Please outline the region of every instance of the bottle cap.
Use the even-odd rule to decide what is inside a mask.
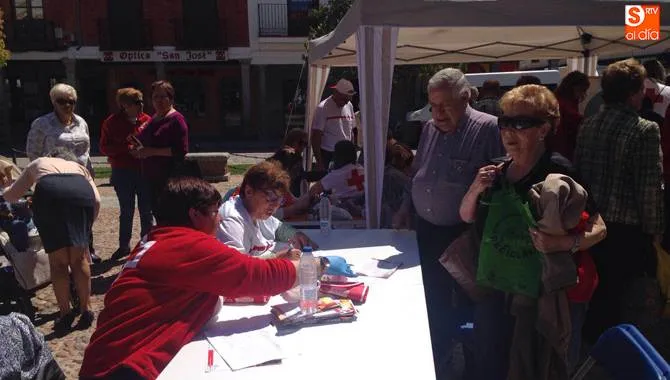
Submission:
[[[303,245],[302,252],[311,252],[309,253],[313,252],[313,250],[311,246],[307,245],[305,245],[304,247]]]

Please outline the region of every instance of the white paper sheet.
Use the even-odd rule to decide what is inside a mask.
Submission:
[[[353,267],[354,271],[360,275],[371,277],[385,278],[389,278],[403,263],[398,261],[393,261],[382,259],[368,259],[357,263]]]
[[[266,363],[283,359],[286,357],[272,335],[272,333],[266,329],[228,335],[213,335],[209,332],[205,333],[207,340],[233,371]]]

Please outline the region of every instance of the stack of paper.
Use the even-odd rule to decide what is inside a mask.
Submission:
[[[233,371],[262,364],[278,361],[286,357],[268,330],[256,330],[247,332],[229,335],[215,335],[209,332],[205,333],[208,341],[215,350],[224,360]]]
[[[298,303],[288,303],[272,306],[273,323],[277,328],[298,326],[316,324],[345,322],[349,322],[356,319],[356,310],[351,300],[347,299],[333,299],[329,297],[320,298],[316,313],[310,315],[302,313]]]

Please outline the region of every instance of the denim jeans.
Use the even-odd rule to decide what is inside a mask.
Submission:
[[[140,214],[141,228],[141,237],[148,233],[153,223],[151,211],[151,204],[150,195],[145,183],[141,178],[139,170],[134,169],[116,168],[112,168],[112,174],[111,181],[118,198],[120,208],[119,227],[119,247],[122,248],[130,247],[135,206],[135,199],[137,196],[137,205]]]

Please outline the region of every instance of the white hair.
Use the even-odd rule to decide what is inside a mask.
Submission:
[[[471,92],[471,99],[475,99],[474,100],[478,99],[480,93],[477,87],[475,86],[473,86],[470,88]]]
[[[71,86],[67,84],[62,83],[58,83],[52,87],[49,93],[50,98],[52,103],[54,103],[56,99],[65,96],[71,97],[75,100],[77,100],[77,93],[75,89]]]
[[[454,68],[447,68],[439,71],[431,77],[428,83],[427,90],[429,91],[436,89],[448,89],[452,90],[454,95],[458,97],[466,97],[469,101],[471,94],[471,87],[463,72]]]

